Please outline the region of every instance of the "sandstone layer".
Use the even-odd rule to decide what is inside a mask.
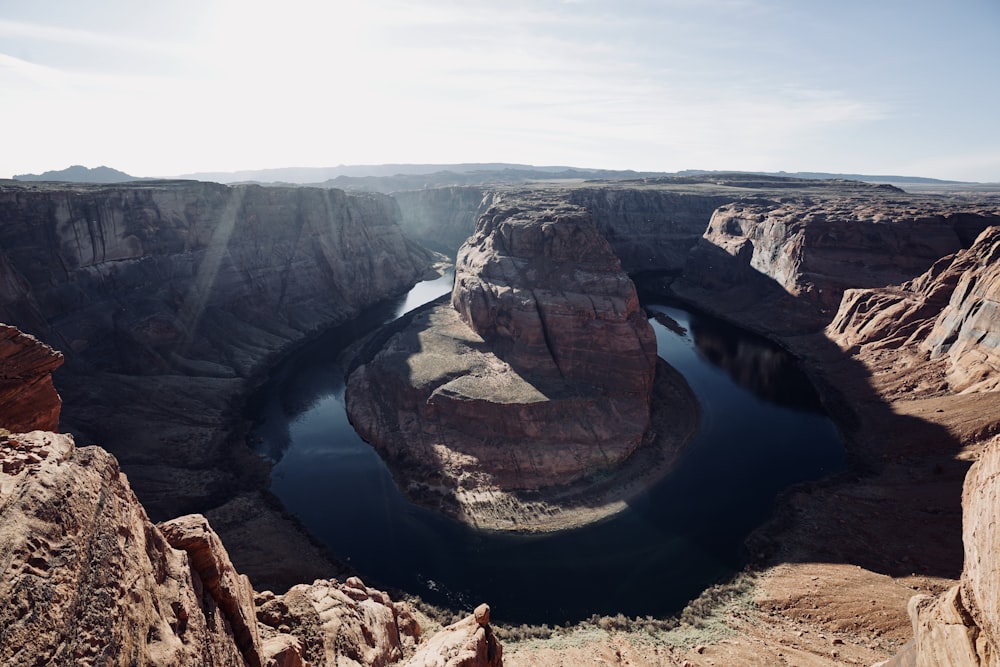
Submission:
[[[61,400],[52,382],[52,372],[63,363],[63,355],[12,326],[0,324],[0,422],[0,428],[10,432],[24,432],[36,430],[58,430]]]
[[[895,192],[876,190],[866,194],[850,191],[823,196],[752,199],[723,206],[713,213],[703,240],[689,258],[681,280],[673,288],[684,297],[709,304],[754,327],[785,335],[818,331],[834,318],[846,289],[875,288],[900,284],[921,274],[942,258],[970,245],[983,229],[1000,221],[995,212],[981,212],[976,207],[927,202],[917,204]],[[787,312],[780,323],[753,312],[764,299],[767,311],[779,309]]]
[[[528,492],[575,483],[620,465],[642,444],[650,425],[650,404],[657,360],[654,334],[639,306],[634,286],[586,211],[558,200],[524,194],[501,197],[481,218],[476,231],[459,253],[451,302],[434,304],[371,341],[349,379],[346,400],[353,425],[388,460],[403,488],[420,501],[427,494],[455,498],[445,510],[472,523],[494,527],[532,528],[498,524],[494,509],[510,500],[504,492]]]
[[[0,190],[0,320],[9,322],[64,351],[67,362],[55,380],[65,400],[64,427],[115,452],[153,517],[164,518],[208,508],[262,483],[257,463],[233,441],[243,398],[260,375],[291,347],[375,303],[403,292],[429,271],[432,257],[401,234],[397,204],[384,195],[354,195],[314,188],[269,188],[190,182],[145,182],[110,186],[58,185],[5,185]]]

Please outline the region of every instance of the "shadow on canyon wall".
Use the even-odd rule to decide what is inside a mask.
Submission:
[[[955,458],[964,444],[942,424],[905,413],[881,397],[867,368],[823,334],[823,318],[817,320],[816,307],[807,296],[792,296],[778,282],[751,267],[745,256],[734,256],[707,242],[701,242],[692,254],[680,278],[650,274],[635,276],[646,291],[672,298],[768,336],[795,355],[811,379],[845,443],[848,465],[846,472],[818,482],[799,485],[786,491],[777,503],[775,517],[747,541],[751,559],[760,562],[841,562],[893,576],[914,574],[956,578],[962,569],[961,507],[962,485],[970,463]],[[708,353],[717,356],[722,349],[713,344]]]

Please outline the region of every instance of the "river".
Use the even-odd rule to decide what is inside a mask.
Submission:
[[[466,610],[487,600],[498,622],[559,624],[601,614],[665,616],[678,611],[705,588],[731,575],[744,564],[743,540],[770,515],[776,495],[794,483],[823,477],[844,468],[844,450],[835,428],[823,412],[813,389],[790,356],[771,342],[714,319],[663,303],[643,303],[649,314],[664,313],[680,326],[667,327],[652,318],[660,355],[684,375],[702,405],[700,431],[682,453],[673,472],[615,516],[583,528],[543,536],[479,532],[405,500],[375,450],[357,436],[346,418],[341,350],[364,333],[450,290],[452,274],[416,286],[405,299],[379,306],[297,352],[279,368],[252,403],[256,425],[253,435],[260,453],[274,461],[270,488],[316,537],[363,574],[368,584],[401,589],[434,603]]]

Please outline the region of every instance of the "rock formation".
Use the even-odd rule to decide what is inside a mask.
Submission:
[[[914,642],[893,659],[885,663],[886,667],[991,667],[1000,664],[1000,540],[995,529],[1000,488],[1000,438],[995,438],[984,450],[967,475],[962,497],[965,564],[960,583],[937,596],[918,595],[912,598],[909,605],[914,637]]]
[[[589,210],[599,229],[611,245],[626,272],[633,274],[649,271],[660,273],[679,273],[685,264],[689,253],[701,238],[713,213],[718,207],[731,202],[740,195],[713,193],[697,194],[663,190],[653,187],[587,187],[575,188],[567,191],[567,201]]]
[[[0,427],[10,432],[24,432],[36,430],[57,430],[61,405],[61,400],[52,383],[52,372],[63,363],[63,355],[12,326],[0,324],[0,414],[2,418]]]
[[[293,345],[381,300],[402,293],[429,270],[432,256],[405,238],[398,225],[399,211],[392,199],[383,195],[349,195],[337,190],[222,185],[192,182],[140,182],[113,186],[32,184],[2,186],[0,197],[0,317],[65,352],[67,363],[55,380],[68,404],[63,415],[66,428],[115,452],[153,517],[164,518],[206,509],[239,489],[247,472],[234,463],[231,438],[242,398],[261,374]]]
[[[451,300],[423,310],[371,343],[348,382],[347,405],[354,426],[390,463],[404,488],[417,497],[428,487],[442,485],[457,497],[459,505],[444,508],[475,523],[475,504],[496,490],[531,490],[568,484],[621,463],[640,446],[649,424],[649,408],[657,357],[653,332],[639,307],[634,287],[586,211],[558,200],[524,194],[503,197],[481,217],[476,233],[460,250]]]
[[[37,430],[0,436],[0,665],[52,664],[248,666],[253,667],[297,667],[308,665],[375,667],[400,663],[420,642],[420,627],[407,608],[353,577],[341,582],[326,579],[296,586],[283,595],[255,594],[247,577],[236,571],[223,544],[202,515],[187,515],[156,525],[150,521],[113,456],[97,446],[77,448],[69,435]],[[452,629],[421,649],[418,665],[437,664],[451,658],[453,646],[475,653],[477,639],[483,645],[482,658],[459,663],[471,667],[499,665],[500,649],[479,609],[479,633],[465,642]],[[9,338],[19,343],[16,369],[28,388],[49,377],[56,355],[48,347],[10,327]],[[34,414],[15,404],[17,420],[28,422],[58,418],[58,407],[40,401]],[[0,422],[15,423],[2,409]],[[476,615],[462,623],[476,624]]]
[[[490,609],[488,605],[482,604],[477,607],[472,615],[443,629],[419,650],[407,663],[408,667],[499,667],[503,665],[501,646],[493,634],[490,625]]]

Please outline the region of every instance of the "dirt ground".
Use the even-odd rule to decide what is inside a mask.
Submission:
[[[836,355],[826,346],[800,340],[795,347],[830,398],[830,408],[847,441],[850,470],[835,478],[790,489],[781,499],[775,517],[748,540],[753,562],[741,576],[747,583],[739,592],[703,606],[673,630],[645,629],[640,622],[627,629],[589,625],[559,632],[548,639],[504,642],[505,665],[543,667],[594,665],[675,666],[794,666],[874,665],[893,656],[912,636],[906,605],[915,593],[937,594],[955,583],[962,569],[961,492],[966,471],[987,439],[1000,432],[1000,412],[995,394],[947,395],[940,368],[922,359],[856,351],[851,359]]]

